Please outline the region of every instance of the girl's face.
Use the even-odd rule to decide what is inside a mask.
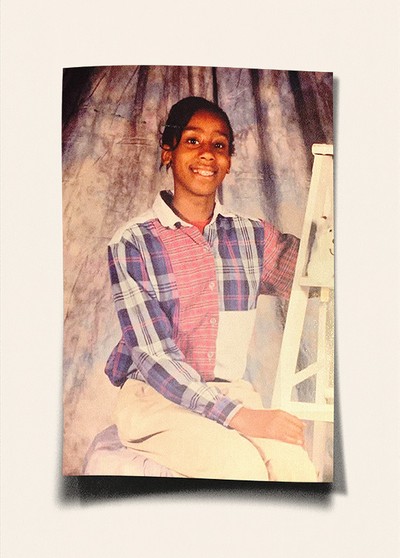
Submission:
[[[163,151],[162,160],[164,165],[171,163],[174,180],[174,191],[180,195],[214,197],[217,189],[230,169],[231,159],[229,152],[229,130],[223,119],[213,113],[205,111],[199,111],[194,114],[183,131],[181,139],[177,147],[172,151]]]

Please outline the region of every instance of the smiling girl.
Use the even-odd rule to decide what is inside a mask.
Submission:
[[[283,411],[264,409],[260,398],[249,382],[243,380],[249,344],[253,329],[258,296],[263,293],[289,298],[297,256],[298,238],[281,233],[268,223],[235,215],[218,203],[216,194],[231,166],[231,158],[234,152],[234,136],[228,116],[219,106],[199,97],[189,97],[178,102],[171,108],[161,140],[161,165],[172,170],[174,192],[161,192],[148,212],[128,223],[114,236],[109,246],[110,273],[114,299],[123,335],[107,362],[106,372],[114,385],[121,386],[114,419],[122,442],[174,471],[177,476],[241,480],[316,481],[316,473],[304,448],[304,425],[298,418]]]

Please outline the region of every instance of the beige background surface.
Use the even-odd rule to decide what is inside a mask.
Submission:
[[[194,4],[149,2],[137,7],[133,2],[53,3],[2,2],[2,129],[2,388],[1,392],[2,518],[1,554],[5,558],[23,557],[146,556],[204,556],[193,526],[207,527],[207,543],[212,555],[271,557],[295,556],[354,557],[398,557],[399,406],[398,402],[399,332],[397,292],[399,279],[399,201],[398,196],[399,168],[396,160],[399,149],[399,63],[397,2],[341,1],[319,5],[314,2],[244,2]],[[61,67],[78,65],[150,63],[171,64],[212,64],[223,66],[334,70],[338,105],[336,133],[337,158],[338,344],[340,383],[342,451],[345,479],[330,495],[281,491],[226,491],[140,497],[105,498],[87,502],[76,484],[68,499],[61,488],[62,376],[62,238],[60,128]],[[179,525],[179,546],[175,533]]]

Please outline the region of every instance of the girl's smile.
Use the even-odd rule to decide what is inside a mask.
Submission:
[[[193,168],[192,170],[195,174],[199,174],[204,177],[211,176],[213,176],[214,175],[216,171],[212,170],[208,170],[207,168],[203,169],[204,168]]]

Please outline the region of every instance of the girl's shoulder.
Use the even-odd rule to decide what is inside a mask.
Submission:
[[[111,239],[109,245],[117,244],[124,240],[133,242],[133,243],[143,237],[143,228],[148,224],[155,220],[155,215],[153,209],[150,208],[141,214],[131,219],[118,228]]]
[[[235,222],[249,223],[254,224],[263,224],[263,219],[260,215],[254,214],[250,212],[243,212],[231,209],[230,207],[220,204],[222,203],[217,202],[215,210],[226,219],[230,219]]]
[[[226,212],[223,216],[228,219],[231,219],[235,227],[236,226],[256,228],[263,228],[265,224],[265,220],[261,217],[257,215],[247,214],[249,213],[243,213],[235,211],[233,212]]]

